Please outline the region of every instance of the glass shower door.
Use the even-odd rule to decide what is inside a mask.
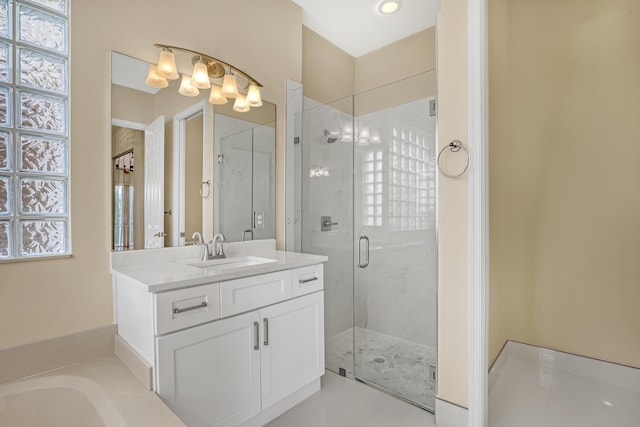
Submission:
[[[363,111],[371,103],[359,103],[356,96],[354,144],[354,244],[355,251],[354,290],[354,319],[353,336],[355,377],[427,409],[434,409],[436,352],[436,277],[435,188],[435,117],[429,114],[429,99],[425,98],[417,101],[370,111]]]

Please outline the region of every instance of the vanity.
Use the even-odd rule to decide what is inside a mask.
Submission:
[[[203,246],[182,247],[112,253],[111,264],[114,292],[114,314],[118,327],[118,335],[152,368],[152,388],[188,426],[261,426],[320,389],[320,378],[324,373],[324,314],[323,263],[328,259],[322,256],[276,251],[274,239],[225,244],[226,258],[202,261]]]

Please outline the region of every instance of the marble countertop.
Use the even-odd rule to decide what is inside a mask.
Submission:
[[[315,255],[275,250],[274,246],[264,244],[248,245],[237,244],[226,249],[228,258],[247,256],[265,258],[276,261],[273,262],[220,271],[213,268],[202,268],[189,265],[195,263],[201,262],[200,256],[202,249],[198,247],[157,249],[144,251],[133,251],[140,253],[135,255],[114,253],[112,257],[111,271],[116,277],[120,275],[126,277],[136,285],[149,292],[161,292],[251,276],[317,264],[327,261],[327,256]]]

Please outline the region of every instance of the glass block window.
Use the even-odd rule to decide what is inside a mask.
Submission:
[[[363,225],[370,226],[382,226],[383,201],[383,155],[382,150],[367,150],[363,155]]]
[[[390,164],[389,173],[389,229],[394,231],[417,230],[422,230],[427,228],[430,222],[429,217],[433,218],[435,214],[436,195],[435,188],[435,166],[429,137],[425,132],[395,122],[392,126],[392,136],[389,148],[389,160]]]
[[[69,230],[69,105],[69,39],[68,0],[0,0],[0,260],[37,258],[70,253]]]

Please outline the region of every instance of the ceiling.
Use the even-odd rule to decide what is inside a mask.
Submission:
[[[435,25],[437,14],[440,8],[440,0],[402,0],[402,6],[396,13],[389,15],[382,15],[377,12],[377,5],[382,0],[291,0],[303,8],[303,24],[307,27],[354,57],[358,57],[416,33]]]

